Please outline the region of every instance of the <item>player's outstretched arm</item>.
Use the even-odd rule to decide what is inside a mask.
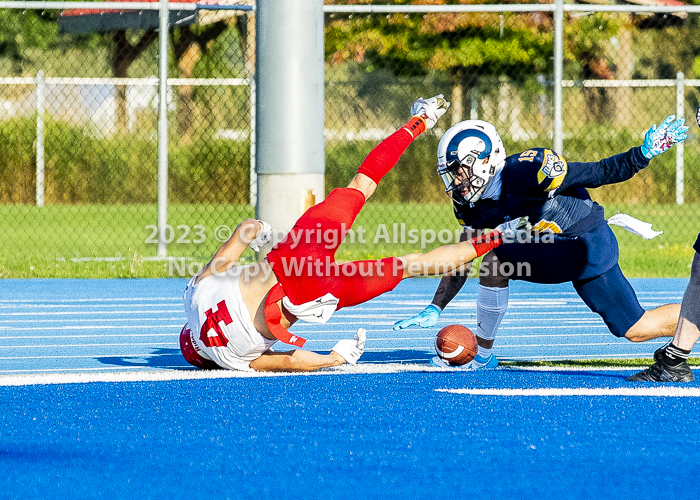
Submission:
[[[481,236],[462,242],[440,246],[426,253],[414,253],[400,257],[404,263],[403,270],[403,279],[418,276],[428,276],[452,273],[476,258],[499,246],[505,241],[520,242],[528,241],[532,234],[532,228],[527,217],[522,217],[501,224],[493,230]]]
[[[395,330],[399,330],[413,326],[418,326],[424,328],[429,328],[436,325],[442,311],[459,292],[466,282],[468,277],[468,273],[471,267],[471,262],[468,263],[451,274],[445,274],[442,278],[431,303],[422,311],[414,317],[396,322],[393,328]],[[465,228],[460,236],[460,242],[466,241],[470,239],[475,235],[475,231],[472,229]]]
[[[254,219],[246,219],[238,225],[231,237],[219,248],[211,260],[203,270],[198,279],[202,279],[208,276],[224,273],[236,265],[240,257],[247,247],[251,247],[254,251],[259,251],[260,247],[272,240],[272,227],[266,222]]]
[[[250,363],[250,367],[257,371],[276,372],[306,372],[313,371],[323,368],[338,366],[347,363],[356,364],[364,351],[366,338],[366,330],[359,328],[353,339],[343,339],[336,344],[328,355],[319,354],[311,351],[297,350],[282,352],[276,352],[268,351]]]
[[[675,120],[675,115],[671,115],[664,120],[659,127],[652,125],[645,135],[644,141],[641,146],[632,148],[628,151],[594,162],[569,162],[567,175],[558,189],[558,193],[571,187],[594,188],[615,183],[624,182],[649,165],[649,161],[656,156],[666,151],[674,145],[686,139],[688,127],[684,125],[684,119]]]

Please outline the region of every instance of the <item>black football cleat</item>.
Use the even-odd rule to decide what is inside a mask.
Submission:
[[[694,375],[686,360],[675,366],[671,366],[665,363],[661,357],[661,353],[664,348],[660,348],[654,354],[655,363],[648,368],[638,373],[627,378],[626,381],[639,382],[672,382],[685,383],[694,381]]]

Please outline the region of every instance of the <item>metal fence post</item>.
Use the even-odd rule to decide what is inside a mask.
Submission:
[[[254,207],[256,216],[256,218],[259,210],[258,204],[257,187],[258,182],[257,178],[256,161],[256,82],[254,76],[250,81],[249,87],[250,95],[250,168],[249,166],[250,178],[249,186],[250,194],[250,204]]]
[[[44,77],[44,73],[41,69],[37,74],[36,83],[36,89],[37,95],[36,99],[37,113],[36,138],[36,203],[37,207],[44,207],[44,198],[45,182],[44,177],[45,161],[44,126],[45,102],[45,96],[46,86]]]
[[[681,142],[676,145],[676,202],[679,206],[684,204],[684,143]],[[676,90],[677,104],[677,108],[676,112],[677,118],[684,118],[684,74],[680,71],[677,75]]]
[[[169,19],[168,0],[160,0],[159,66],[159,111],[158,134],[158,247],[157,256],[163,259],[167,254],[167,212],[168,204],[167,200],[168,188],[168,133],[167,112],[168,108],[167,101],[168,57],[168,23]]]
[[[563,68],[563,17],[564,9],[563,0],[555,0],[554,23],[554,106],[553,129],[553,136],[554,150],[559,154],[565,154],[563,147],[563,131],[562,108],[562,90]]]

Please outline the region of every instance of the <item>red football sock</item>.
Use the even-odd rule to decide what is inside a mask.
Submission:
[[[379,184],[380,180],[394,167],[403,153],[411,143],[418,135],[426,130],[424,120],[419,117],[413,117],[409,122],[400,129],[384,140],[371,151],[358,169],[358,173],[362,173],[372,179],[375,183]]]

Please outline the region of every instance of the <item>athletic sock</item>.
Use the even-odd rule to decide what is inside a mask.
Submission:
[[[403,153],[417,136],[425,131],[425,123],[423,119],[419,117],[413,117],[410,121],[374,148],[369,154],[358,169],[358,173],[361,173],[367,176],[377,184],[396,164]]]
[[[496,336],[498,328],[507,310],[509,293],[509,288],[488,287],[479,284],[479,289],[477,301],[477,325],[476,336],[486,340],[494,340]],[[478,349],[478,356],[487,357],[491,354],[491,349],[487,349],[480,346]]]
[[[675,366],[679,365],[687,360],[689,356],[691,351],[682,349],[676,346],[672,342],[661,351],[660,356],[666,365],[671,366]]]
[[[493,348],[487,348],[489,349],[479,346],[478,347],[477,355],[481,358],[486,359],[491,355],[492,349]]]

